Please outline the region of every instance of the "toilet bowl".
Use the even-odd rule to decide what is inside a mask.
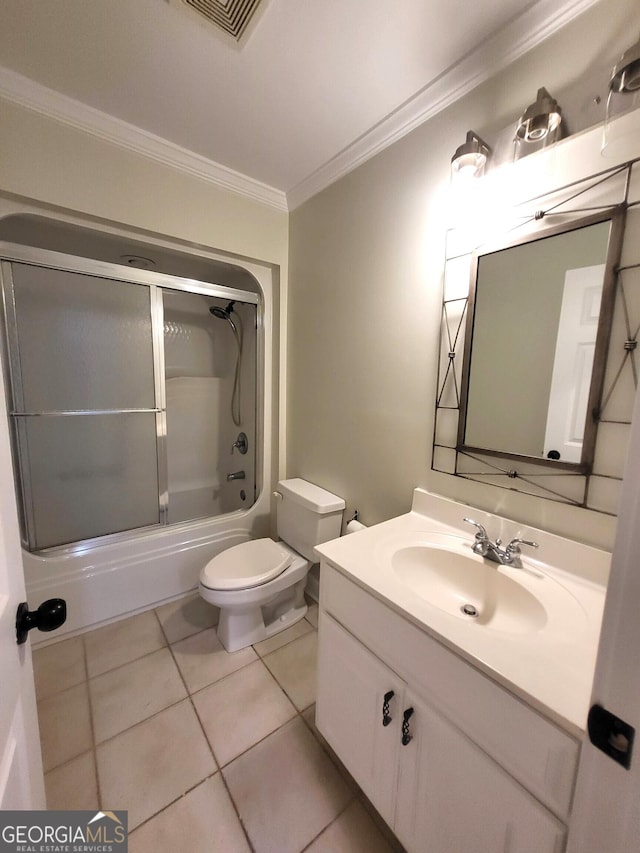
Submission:
[[[277,542],[267,538],[253,540],[231,547],[209,561],[201,571],[199,589],[202,598],[221,609],[217,631],[219,639],[227,651],[232,652],[266,639],[291,626],[304,617],[307,611],[304,595],[309,569],[315,560],[313,546],[339,536],[345,504],[342,499],[313,484],[297,478],[279,482],[277,495],[280,499],[278,510],[278,531],[283,540]]]

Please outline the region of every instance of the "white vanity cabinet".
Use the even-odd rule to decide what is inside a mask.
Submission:
[[[560,853],[564,850],[566,827],[578,754],[578,742],[479,672],[426,633],[324,562],[322,568],[316,724],[325,738],[408,851],[430,853]]]

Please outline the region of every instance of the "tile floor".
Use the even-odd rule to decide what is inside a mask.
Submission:
[[[384,853],[400,849],[376,819],[361,793],[316,732],[314,722],[317,605],[310,606],[308,617],[280,635],[229,655],[218,641],[210,607],[195,595],[33,652],[48,808],[129,810],[130,853],[174,853],[179,850],[231,853],[250,850],[259,853]]]

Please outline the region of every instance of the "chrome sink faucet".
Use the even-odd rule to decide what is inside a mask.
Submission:
[[[520,545],[526,545],[535,548],[539,547],[538,543],[516,537],[510,541],[506,547],[502,548],[502,541],[498,538],[494,543],[490,540],[483,525],[465,516],[464,521],[476,527],[477,531],[472,549],[474,553],[492,561],[515,568],[522,568]]]

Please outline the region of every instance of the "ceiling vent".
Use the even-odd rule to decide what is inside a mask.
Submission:
[[[216,26],[239,42],[261,0],[183,0],[184,3],[199,13]]]

